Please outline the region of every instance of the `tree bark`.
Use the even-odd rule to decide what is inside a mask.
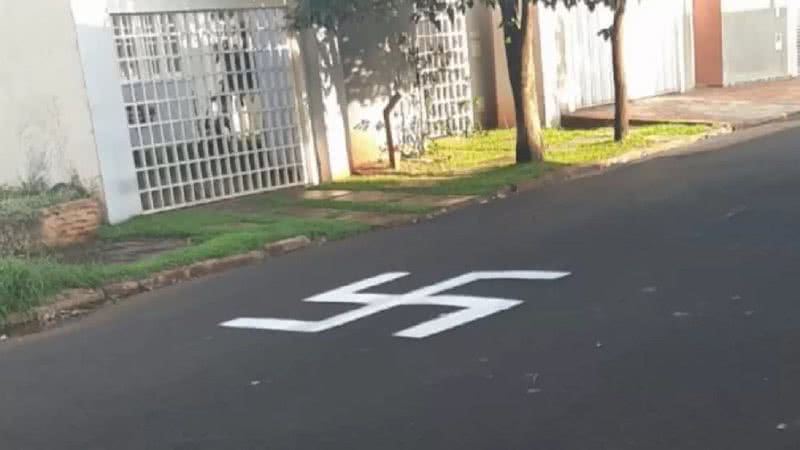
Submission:
[[[543,160],[544,148],[538,105],[538,95],[536,83],[535,48],[535,29],[531,18],[533,11],[533,2],[526,0],[500,0],[500,7],[503,23],[508,70],[515,108],[517,138],[516,147],[516,163],[522,163]]]
[[[391,119],[391,114],[394,109],[403,96],[398,92],[393,94],[383,112],[386,138],[388,155],[389,155],[390,166],[393,170],[397,168],[395,151],[396,149],[394,143]]]
[[[617,4],[614,13],[614,20],[612,30],[611,42],[612,46],[612,58],[614,82],[615,94],[615,114],[614,137],[615,141],[623,141],[628,134],[630,126],[629,108],[625,67],[624,48],[624,21],[626,5],[626,0],[617,0]]]

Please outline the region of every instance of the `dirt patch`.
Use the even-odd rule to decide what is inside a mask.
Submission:
[[[144,239],[116,242],[104,242],[100,241],[64,248],[53,256],[63,262],[73,264],[121,264],[134,262],[178,249],[189,245],[189,241],[174,239]]]

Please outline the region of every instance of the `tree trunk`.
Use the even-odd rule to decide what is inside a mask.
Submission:
[[[389,155],[390,166],[393,170],[397,168],[395,151],[396,149],[394,143],[391,119],[391,114],[394,109],[403,96],[398,92],[393,94],[383,112],[388,155]]]
[[[624,46],[624,21],[626,5],[626,0],[617,0],[617,5],[614,14],[614,19],[611,38],[613,71],[615,94],[615,114],[614,137],[615,141],[623,141],[629,132],[630,124],[630,117],[625,69]]]
[[[501,0],[500,5],[503,23],[508,70],[515,108],[517,138],[516,147],[516,163],[523,163],[533,161],[542,161],[544,154],[544,147],[538,105],[538,95],[536,83],[535,48],[535,30],[531,17],[534,8],[533,3],[526,0]]]

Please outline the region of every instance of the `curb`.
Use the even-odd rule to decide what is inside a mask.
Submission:
[[[728,124],[733,131],[739,131],[757,127],[774,123],[779,123],[793,120],[800,119],[800,111],[796,111],[794,112],[784,113],[777,115],[759,119]]]
[[[235,268],[254,264],[263,261],[269,257],[277,257],[303,249],[313,244],[313,241],[306,236],[301,235],[264,245],[263,249],[239,255],[206,260],[186,266],[171,269],[155,273],[145,279],[110,283],[96,289],[71,289],[63,291],[53,297],[51,302],[25,313],[15,313],[8,316],[0,325],[0,330],[14,331],[14,329],[35,324],[45,324],[64,318],[80,315],[101,304],[121,300],[145,292],[151,291],[179,283],[226,271]]]

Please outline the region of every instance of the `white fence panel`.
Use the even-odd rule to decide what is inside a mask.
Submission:
[[[554,32],[554,52],[544,51],[543,71],[555,71],[555,93],[561,111],[573,111],[580,108],[613,102],[614,97],[610,42],[598,35],[599,31],[610,26],[613,21],[612,10],[601,6],[592,13],[583,4],[570,10],[560,7],[553,13],[543,10],[540,20],[552,22],[543,24],[541,29]],[[625,44],[627,77],[630,98],[639,98],[686,90],[686,56],[692,50],[686,48],[691,41],[686,34],[691,32],[687,27],[685,2],[668,0],[630,0],[626,18],[626,37]],[[549,40],[545,35],[544,42]]]

